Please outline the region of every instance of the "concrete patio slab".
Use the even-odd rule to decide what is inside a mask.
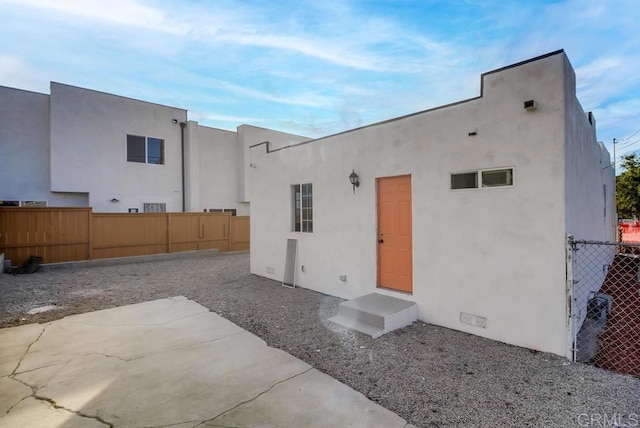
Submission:
[[[0,330],[2,349],[0,356],[0,426],[25,427],[156,427],[160,426],[193,427],[201,425],[297,427],[301,426],[406,427],[406,422],[398,416],[374,403],[360,394],[283,351],[268,347],[264,341],[194,302],[181,297],[177,297],[68,317],[42,325],[32,325]]]
[[[0,377],[12,374],[16,368],[18,363],[28,349],[31,344],[36,341],[44,329],[44,326],[39,324],[32,324],[8,329],[0,329],[0,356]]]
[[[22,400],[32,395],[33,392],[31,388],[26,385],[15,380],[9,377],[2,377],[0,380],[0,414],[4,414],[8,412],[14,404],[18,403]]]
[[[204,424],[209,426],[226,427],[246,427],[250,426],[271,427],[321,427],[332,428],[345,426],[366,428],[380,425],[383,420],[385,426],[391,428],[396,427],[400,428],[408,426],[399,416],[391,417],[386,410],[350,388],[315,369],[311,370],[274,386],[269,392],[220,416]],[[353,417],[353,409],[358,409],[358,419]]]
[[[63,409],[53,407],[49,402],[29,397],[24,400],[19,402],[12,408],[10,417],[0,419],[0,423],[4,423],[4,419],[6,419],[7,427],[53,427],[76,428],[103,428],[108,425],[95,419],[84,417]]]

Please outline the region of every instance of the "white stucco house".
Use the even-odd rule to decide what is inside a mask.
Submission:
[[[347,300],[374,292],[417,303],[419,320],[512,344],[565,356],[573,345],[568,318],[568,293],[566,269],[566,238],[613,240],[615,231],[614,180],[607,149],[596,140],[595,118],[583,111],[576,97],[575,74],[563,50],[482,74],[479,97],[297,144],[283,145],[271,140],[252,146],[248,158],[253,168],[249,169],[251,212],[251,273],[282,281],[288,239],[297,239],[296,284]],[[351,185],[349,175],[356,173],[359,187]]]
[[[349,300],[374,293],[411,302],[423,321],[515,345],[570,356],[575,334],[569,321],[570,292],[567,279],[566,240],[569,234],[577,239],[615,240],[614,178],[607,149],[596,140],[595,117],[583,111],[576,97],[575,74],[564,52],[558,51],[483,74],[478,97],[313,140],[304,137],[247,125],[229,131],[206,127],[188,119],[186,110],[52,82],[49,95],[0,86],[0,151],[4,161],[0,173],[0,201],[22,204],[45,202],[48,206],[92,206],[95,212],[235,210],[239,216],[251,214],[251,273],[281,281],[285,278],[287,243],[292,238],[298,245],[292,269],[294,284]]]
[[[249,146],[267,139],[285,144],[301,142],[308,138],[246,125],[239,126],[235,132],[202,126],[188,119],[186,110],[52,82],[49,95],[0,86],[0,152],[4,161],[0,173],[0,202],[9,205],[45,204],[49,206],[91,206],[95,212],[162,211],[172,212],[214,210],[231,210],[239,215],[249,215],[249,206],[245,189],[250,183],[245,179]]]

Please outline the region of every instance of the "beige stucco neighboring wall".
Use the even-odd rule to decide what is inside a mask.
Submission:
[[[172,123],[174,118],[185,123],[187,114],[184,110],[52,82],[50,100],[51,104],[50,123],[51,191],[89,192],[89,204],[97,212],[126,212],[128,208],[138,208],[142,212],[143,203],[166,203],[166,211],[182,211],[182,186],[180,125]],[[165,141],[164,148],[165,164],[161,165],[127,162],[127,151],[126,138],[127,134],[159,138]],[[110,201],[117,198],[116,204]]]
[[[287,146],[309,138],[248,125],[241,125],[236,132],[207,127],[188,120],[186,110],[52,82],[50,95],[0,87],[3,102],[0,106],[0,147],[10,161],[0,173],[3,180],[0,196],[3,200],[42,200],[53,206],[92,206],[95,212],[127,212],[129,208],[136,208],[142,213],[144,203],[165,203],[167,211],[178,212],[184,210],[188,212],[199,212],[210,209],[236,209],[238,215],[249,215],[249,194],[245,177],[251,166],[249,146],[267,140]],[[127,161],[127,134],[164,139],[164,165],[157,165]]]
[[[200,210],[209,209],[236,209],[238,215],[249,215],[249,207],[247,203],[239,202],[237,198],[238,180],[236,168],[237,163],[238,145],[236,132],[200,126],[198,130],[199,136],[199,158],[195,161],[199,164],[200,172],[198,185],[200,194]]]
[[[0,170],[0,200],[11,201],[44,201],[50,206],[87,206],[88,201],[87,195],[81,193],[51,192],[50,179],[49,124],[49,95],[0,86],[0,157],[3,161]]]
[[[265,144],[252,149],[251,181],[252,241],[251,273],[282,280],[286,238],[296,238],[299,246],[298,285],[345,298],[352,298],[376,291],[418,302],[420,320],[521,346],[564,355],[567,347],[565,240],[565,146],[565,56],[562,52],[482,76],[482,96],[468,101],[317,140],[313,142],[267,153]],[[376,178],[406,174],[412,175],[413,205],[413,294],[409,295],[376,288]],[[450,190],[450,173],[513,166],[515,178],[513,187]],[[314,233],[291,233],[291,184],[313,182]],[[460,322],[461,311],[487,318],[486,328],[473,327]],[[361,184],[354,194],[347,178],[353,168],[359,175]],[[524,101],[534,99],[539,109],[530,112],[523,108]],[[339,275],[347,275],[347,282],[340,282]]]

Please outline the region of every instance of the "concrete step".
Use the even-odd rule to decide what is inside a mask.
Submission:
[[[413,302],[389,296],[373,293],[344,302],[339,305],[339,310],[337,315],[329,320],[344,327],[355,330],[375,338],[389,332],[406,326],[417,320],[417,304]]]

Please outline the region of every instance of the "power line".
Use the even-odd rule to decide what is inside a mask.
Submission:
[[[640,129],[638,130],[628,137],[627,137],[622,140],[628,140],[636,135],[640,133]]]
[[[626,153],[623,155],[622,155],[620,159],[613,162],[612,165],[615,165],[620,163],[624,161],[624,156],[626,156],[632,154],[638,154],[636,153],[640,152],[640,149],[637,149],[637,150],[630,152]],[[639,139],[638,141],[640,141]]]
[[[639,142],[640,142],[640,139],[638,139],[630,143],[628,143],[621,147],[622,148],[626,148]],[[627,138],[627,141],[629,138],[631,137]],[[617,144],[619,144],[618,142]]]

